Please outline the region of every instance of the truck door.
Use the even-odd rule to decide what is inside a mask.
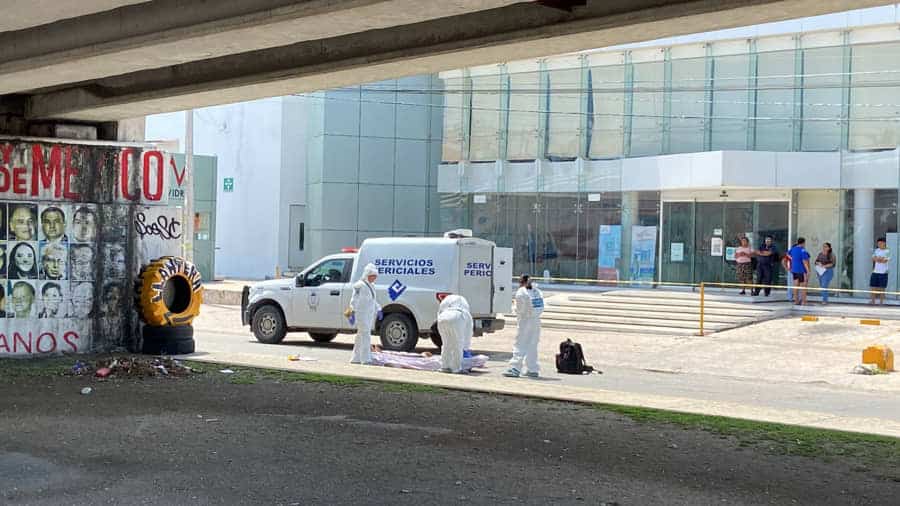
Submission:
[[[513,249],[495,247],[493,250],[493,312],[500,314],[507,314],[511,312],[512,306],[512,300],[515,294],[515,287],[513,281]]]
[[[344,286],[349,281],[350,271],[352,267],[352,259],[342,258],[322,261],[307,272],[303,279],[303,286],[295,289],[293,300],[293,312],[296,320],[290,324],[302,328],[323,329],[338,329],[342,327],[340,319],[343,318],[342,295]]]
[[[492,315],[493,255],[493,246],[489,244],[462,244],[460,251],[460,275],[459,284],[460,292],[468,301],[472,315],[485,316]]]

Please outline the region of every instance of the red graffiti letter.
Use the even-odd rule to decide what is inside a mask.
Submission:
[[[127,200],[131,200],[132,201],[137,200],[138,196],[132,196],[129,191],[129,159],[134,150],[133,148],[124,148],[121,154],[121,158],[120,185],[122,197]]]
[[[4,334],[0,334],[0,350],[5,350],[6,353],[11,353],[10,349],[7,342],[7,338]]]
[[[10,173],[6,166],[0,166],[0,179],[3,179],[0,182],[0,193],[5,193],[9,191],[11,184]]]
[[[174,156],[170,156],[170,165],[172,169],[177,184],[180,186],[183,184],[185,173],[186,175],[186,163],[184,170],[183,168],[180,174],[179,173],[175,161]]]
[[[80,171],[73,163],[72,156],[74,149],[71,148],[66,150],[64,175],[63,198],[71,200],[80,200],[80,194],[73,190],[73,180],[78,177]]]
[[[30,333],[27,342],[24,337],[17,332],[16,331],[13,335],[14,344],[13,342],[13,351],[14,353],[19,351],[19,345],[21,342],[22,349],[28,353],[32,353],[32,346],[31,337]]]
[[[12,149],[13,151],[13,144],[5,144],[0,147],[0,154],[2,154],[3,163],[7,165],[10,164]]]
[[[13,188],[13,192],[17,194],[26,194],[27,192],[26,182],[25,175],[26,169],[23,167],[17,167],[13,169],[13,178],[12,184]]]
[[[43,150],[42,145],[36,144],[32,146],[32,165],[31,194],[34,198],[40,194],[40,185],[44,188],[53,188],[55,198],[60,198],[62,187],[60,183],[61,177],[61,167],[62,151],[59,145],[50,147],[50,162],[49,167],[45,166]],[[72,148],[66,147],[67,151]]]
[[[63,336],[64,341],[70,346],[72,352],[78,352],[78,345],[71,339],[79,340],[80,336],[76,332],[72,331],[67,331]]]
[[[161,199],[163,193],[164,163],[162,152],[155,151],[148,151],[143,154],[143,193],[146,200],[153,201],[157,201]],[[151,162],[156,159],[156,191],[153,193],[149,193],[151,169]]]
[[[36,345],[36,349],[38,353],[47,353],[51,352],[56,351],[57,344],[55,336],[49,332],[45,332],[39,336]],[[44,340],[45,336],[49,338],[51,344],[49,348],[45,349],[42,349],[41,343],[46,341]]]

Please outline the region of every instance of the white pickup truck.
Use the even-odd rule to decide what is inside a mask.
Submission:
[[[379,238],[365,240],[360,249],[324,257],[295,277],[262,282],[244,287],[242,301],[242,323],[249,326],[259,342],[272,344],[282,342],[287,332],[307,332],[316,342],[329,342],[340,333],[356,333],[343,313],[349,305],[353,283],[357,282],[365,265],[372,262],[380,272],[375,286],[378,303],[383,307],[384,317],[375,330],[380,336],[383,347],[388,350],[409,351],[415,348],[419,338],[431,338],[439,347],[441,343],[436,324],[438,307],[441,300],[449,294],[460,294],[468,300],[473,317],[475,336],[503,329],[505,321],[495,315],[510,312],[514,293],[511,249],[498,247],[492,242],[471,237],[471,231],[453,231],[440,238]]]

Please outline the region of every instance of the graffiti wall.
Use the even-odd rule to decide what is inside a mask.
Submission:
[[[104,351],[137,346],[138,322],[133,299],[133,284],[141,265],[158,256],[181,254],[182,209],[169,204],[170,193],[184,178],[184,167],[177,167],[172,156],[154,149],[90,144],[62,144],[0,138],[0,356],[66,352]]]

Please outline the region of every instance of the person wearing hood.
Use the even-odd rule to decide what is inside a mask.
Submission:
[[[526,377],[535,378],[539,377],[538,352],[538,346],[540,335],[540,317],[544,308],[543,294],[532,283],[529,275],[522,275],[520,279],[520,287],[515,295],[517,326],[517,334],[509,369],[503,375],[507,377],[520,377],[523,363],[524,362],[527,369]]]
[[[375,325],[376,319],[381,320],[381,308],[377,302],[374,284],[378,276],[378,270],[376,266],[370,263],[365,266],[360,280],[353,285],[353,291],[350,302],[350,312],[349,316],[351,324],[355,321],[357,332],[351,360],[352,364],[371,364],[372,360],[371,353],[371,333]]]
[[[439,306],[437,323],[442,342],[441,357],[441,371],[452,373],[462,373],[464,352],[470,348],[473,331],[473,322],[467,300],[459,295],[449,295],[442,300]]]

